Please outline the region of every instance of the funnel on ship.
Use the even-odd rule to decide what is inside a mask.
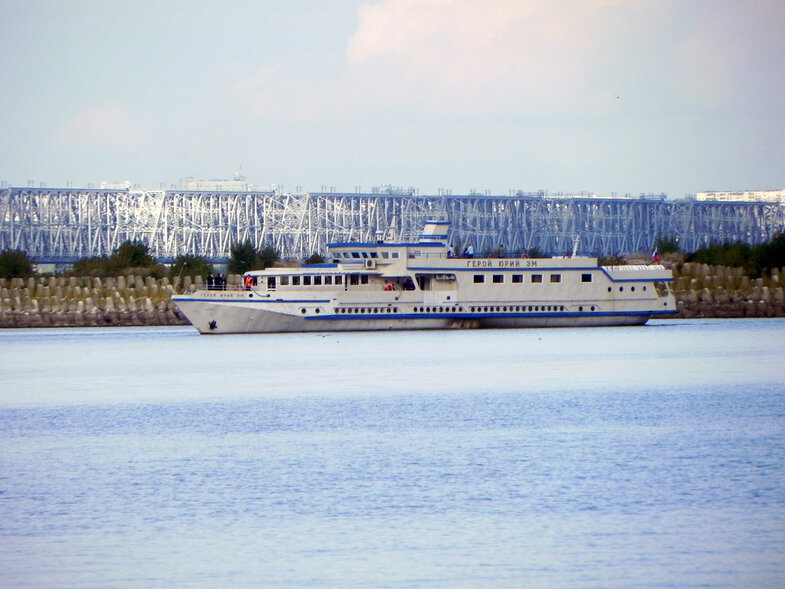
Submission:
[[[432,220],[427,221],[421,234],[420,234],[418,242],[422,243],[442,244],[446,243],[450,226],[450,221]]]

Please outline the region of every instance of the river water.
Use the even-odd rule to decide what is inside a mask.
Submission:
[[[194,587],[533,588],[785,587],[785,319],[757,320],[667,320],[629,328],[558,329],[227,336],[199,336],[190,327],[0,330],[0,587]]]

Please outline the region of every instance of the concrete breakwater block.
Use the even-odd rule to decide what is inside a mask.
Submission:
[[[170,298],[173,290],[169,280],[129,275],[114,277],[66,277],[58,276],[5,279],[0,279],[0,327],[45,327],[127,325],[183,325],[188,323],[177,310]]]
[[[752,278],[744,274],[744,269],[740,267],[718,267],[695,263],[686,263],[678,267],[674,267],[674,279],[671,285],[677,300],[677,317],[785,317],[785,293],[780,283],[783,273],[782,269],[775,268],[766,276]]]

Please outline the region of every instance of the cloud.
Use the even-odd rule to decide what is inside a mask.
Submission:
[[[138,137],[138,128],[130,109],[126,104],[119,102],[108,102],[77,113],[64,123],[57,135],[58,142],[65,145],[77,145],[89,148],[109,148],[126,146],[134,143]]]
[[[667,1],[656,4],[638,0],[486,0],[480,3],[473,0],[385,0],[378,4],[362,6],[359,10],[359,27],[347,46],[347,59],[354,77],[366,80],[362,87],[379,88],[375,95],[379,101],[419,104],[429,110],[464,113],[516,109],[522,112],[531,109],[541,112],[555,111],[567,105],[615,99],[616,89],[598,83],[597,76],[606,76],[630,38],[628,29],[639,25],[645,16],[653,27]]]
[[[741,4],[731,1],[683,3],[673,0],[424,0],[383,0],[358,7],[356,29],[346,43],[344,69],[314,78],[287,66],[263,64],[236,81],[233,92],[253,118],[298,120],[385,113],[406,113],[416,117],[603,117],[630,106],[637,115],[652,116],[730,104],[756,83],[765,91],[767,78],[785,87],[783,38],[779,33],[784,19],[777,7],[778,0],[752,0]],[[736,42],[740,33],[747,42]]]
[[[464,0],[385,0],[376,4],[362,4],[358,9],[358,27],[346,44],[344,70],[316,81],[282,65],[263,64],[234,83],[234,94],[254,118],[340,116],[378,109],[409,109],[426,114],[481,115],[508,112],[551,112],[568,105],[596,100],[612,105],[619,88],[593,88],[593,76],[616,58],[617,47],[628,38],[614,35],[614,29],[642,16],[640,7],[651,0]],[[658,0],[656,7],[669,0]]]

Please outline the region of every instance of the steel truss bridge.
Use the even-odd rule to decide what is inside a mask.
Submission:
[[[337,241],[373,241],[393,231],[397,238],[415,241],[426,219],[436,216],[452,221],[452,243],[460,246],[472,242],[477,252],[496,252],[501,244],[509,254],[535,248],[546,254],[556,255],[573,252],[592,255],[617,255],[652,252],[658,237],[676,239],[682,251],[690,252],[713,243],[741,242],[753,245],[766,242],[785,227],[785,208],[776,203],[672,201],[659,197],[623,198],[580,197],[552,197],[539,193],[518,193],[512,196],[468,195],[420,196],[411,190],[388,193],[281,193],[273,191],[233,192],[209,192],[180,190],[146,191],[92,189],[20,188],[0,188],[0,250],[22,250],[35,262],[68,263],[80,258],[107,255],[125,241],[142,241],[154,256],[168,262],[180,255],[197,254],[214,261],[228,258],[232,243],[250,240],[256,247],[273,246],[287,259],[302,259],[324,251],[325,243]]]

